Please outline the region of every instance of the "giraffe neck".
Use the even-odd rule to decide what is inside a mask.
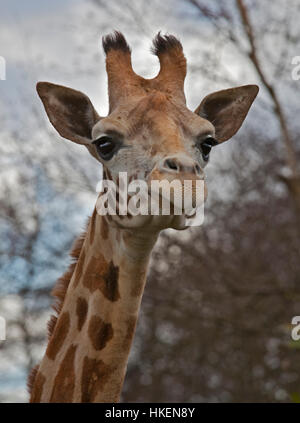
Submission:
[[[118,401],[125,375],[128,358],[138,316],[139,309],[146,279],[146,275],[151,251],[157,238],[157,234],[149,236],[124,229],[120,230],[107,224],[106,219],[94,212],[89,224],[86,236],[82,246],[78,261],[72,276],[53,332],[50,338],[46,352],[37,372],[33,386],[31,397],[31,402],[113,402]]]

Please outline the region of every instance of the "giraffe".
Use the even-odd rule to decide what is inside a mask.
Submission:
[[[204,169],[208,161],[211,148],[231,138],[241,126],[258,92],[257,85],[246,85],[215,92],[206,96],[194,112],[187,108],[184,91],[184,82],[186,74],[186,61],[181,44],[175,36],[157,34],[153,41],[152,52],[159,58],[160,70],[157,76],[151,79],[145,79],[134,72],[131,62],[131,50],[124,36],[117,31],[102,38],[108,80],[109,114],[105,117],[100,117],[87,96],[77,90],[46,82],[38,82],[37,90],[51,123],[62,137],[86,147],[91,155],[103,165],[103,177],[117,181],[119,171],[126,171],[130,180],[139,177],[148,183],[152,180],[205,180]],[[73,261],[69,269],[58,281],[53,291],[56,301],[54,308],[55,312],[48,324],[49,335],[47,348],[41,363],[33,369],[28,381],[31,402],[115,402],[119,401],[144,289],[151,252],[161,231],[166,228],[185,229],[184,217],[172,214],[165,216],[100,215],[95,208],[87,226],[86,232],[75,242],[71,252]]]

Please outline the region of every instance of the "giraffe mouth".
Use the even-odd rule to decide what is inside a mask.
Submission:
[[[156,223],[168,227],[174,227],[174,221],[180,229],[184,229],[186,221],[195,219],[199,214],[203,214],[202,210],[206,197],[206,188],[204,179],[198,177],[193,174],[185,173],[175,175],[160,173],[155,169],[142,179],[130,178],[124,172],[116,178],[117,184],[112,179],[103,181],[109,183],[106,191],[99,195],[96,206],[98,214],[103,215],[109,215],[111,220],[117,222],[119,226],[129,225],[130,227],[139,226],[144,223],[151,222],[151,216]]]
[[[191,173],[171,174],[165,174],[155,170],[150,174],[148,183],[149,187],[150,195],[159,195],[160,201],[164,199],[172,205],[173,210],[182,209],[183,215],[186,211],[189,215],[192,209],[195,209],[205,202],[207,197],[207,189],[204,177],[198,177]]]

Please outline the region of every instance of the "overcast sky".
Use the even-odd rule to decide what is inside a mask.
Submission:
[[[83,0],[28,0],[24,1],[12,0],[2,1],[0,20],[0,55],[6,59],[7,67],[7,81],[0,84],[0,98],[11,99],[22,94],[36,98],[35,83],[39,80],[48,80],[73,87],[88,93],[100,113],[107,114],[106,77],[104,71],[104,57],[101,47],[101,36],[114,29],[123,30],[133,48],[133,65],[136,71],[146,77],[154,77],[159,68],[157,58],[150,54],[151,39],[158,30],[173,32],[181,38],[189,64],[195,59],[192,52],[202,44],[207,49],[207,39],[196,38],[191,32],[195,18],[195,11],[188,5],[176,0],[164,2],[161,15],[149,8],[149,13],[156,13],[154,19],[149,18],[150,28],[138,26],[138,18],[135,25],[130,25],[126,15],[121,13],[122,19],[108,14],[104,9],[94,7],[91,1]],[[201,99],[201,92],[194,98],[191,75],[188,74],[186,82],[188,100],[194,108]],[[224,56],[224,62],[230,60],[230,72],[237,76],[241,68],[238,62]],[[208,32],[203,22],[202,34]],[[172,5],[171,13],[166,13]],[[147,2],[140,2],[144,7]],[[179,19],[184,15],[184,20]],[[137,9],[137,13],[143,12]]]

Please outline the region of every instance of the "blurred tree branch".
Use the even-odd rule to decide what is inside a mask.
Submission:
[[[248,56],[255,68],[264,86],[270,94],[274,104],[274,110],[279,122],[282,134],[282,140],[285,146],[286,152],[286,161],[292,175],[288,178],[282,177],[295,201],[295,202],[300,213],[300,179],[297,155],[288,128],[286,118],[274,86],[268,81],[264,71],[263,70],[257,54],[257,48],[255,42],[254,29],[251,23],[248,10],[245,4],[244,0],[236,0],[236,2],[249,43],[250,49]]]

